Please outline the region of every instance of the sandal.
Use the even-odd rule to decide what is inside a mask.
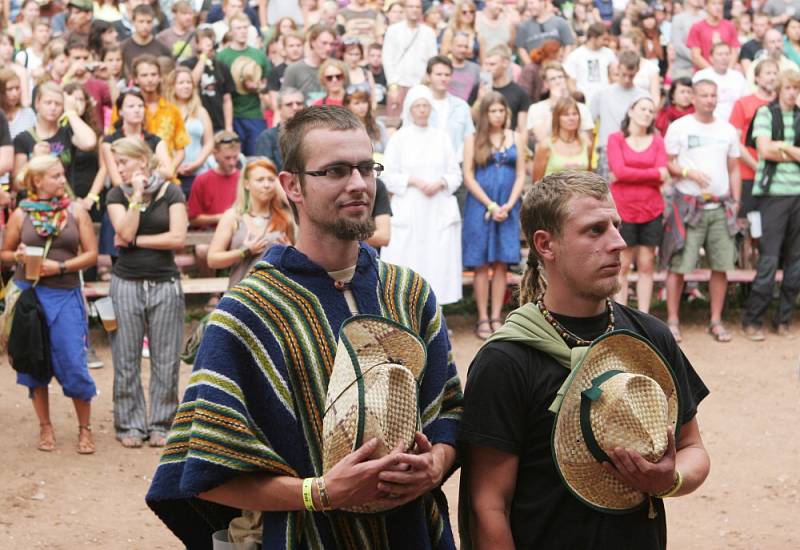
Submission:
[[[479,339],[486,340],[491,336],[493,332],[491,328],[491,324],[490,320],[486,319],[477,322],[475,330],[475,334]]]
[[[680,325],[678,321],[668,321],[668,327],[670,332],[677,343],[681,343],[682,339],[681,331],[680,329]]]
[[[77,452],[80,454],[93,454],[96,450],[93,440],[90,426],[83,426],[79,425],[79,432],[77,448]]]
[[[717,321],[715,322],[711,322],[708,328],[708,332],[717,342],[722,343],[727,343],[732,340],[732,336],[730,332],[725,328],[721,321]]]
[[[124,437],[120,439],[122,446],[128,448],[138,448],[142,447],[143,442],[141,438],[133,436],[127,436],[129,437]]]
[[[154,433],[149,436],[149,443],[148,441],[150,447],[164,447],[166,444],[166,437],[162,434],[158,433]]]
[[[498,318],[494,318],[490,320],[490,324],[492,331],[492,333],[497,332],[497,330],[503,326],[503,320]],[[498,328],[495,328],[496,323],[498,326],[499,324]]]
[[[53,427],[51,423],[40,423],[40,433],[38,447],[37,445],[38,450],[46,452],[51,452],[55,450],[55,439]]]

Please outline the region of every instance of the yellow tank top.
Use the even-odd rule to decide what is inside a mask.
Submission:
[[[589,165],[587,147],[587,143],[583,143],[580,152],[574,155],[562,155],[557,153],[553,147],[553,143],[551,140],[551,147],[545,171],[545,175],[568,170],[589,170]]]

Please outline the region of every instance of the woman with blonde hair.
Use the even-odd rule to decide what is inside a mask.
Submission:
[[[113,265],[110,292],[118,327],[110,336],[114,369],[114,423],[116,436],[123,446],[130,448],[140,447],[146,438],[153,447],[162,447],[178,405],[178,379],[185,307],[179,271],[175,263],[175,252],[184,248],[188,222],[183,192],[154,170],[156,164],[150,146],[138,137],[123,137],[110,146],[122,183],[108,192],[107,210],[115,232],[114,243],[119,249],[119,258]],[[150,359],[150,407],[146,409],[140,374],[143,339],[148,336]]]
[[[208,113],[202,105],[191,70],[187,67],[179,66],[169,76],[167,82],[167,99],[177,106],[183,116],[186,129],[191,142],[186,146],[184,159],[178,169],[178,174],[184,194],[188,200],[194,179],[212,152],[214,146],[212,122]]]
[[[464,147],[464,184],[469,192],[466,198],[462,236],[462,264],[475,269],[474,291],[478,312],[477,337],[485,339],[502,326],[501,314],[507,287],[506,275],[508,266],[518,264],[520,260],[520,224],[519,220],[520,198],[525,179],[525,156],[526,144],[522,133],[510,131],[510,109],[502,93],[491,91],[481,100],[476,131],[466,139]],[[489,312],[490,283],[489,275],[490,267],[493,273],[491,281],[491,316]]]
[[[345,63],[337,59],[329,58],[321,63],[318,73],[320,82],[326,93],[325,97],[319,99],[313,102],[314,106],[329,105],[343,106],[346,90],[349,85],[349,69]]]
[[[63,166],[58,157],[49,155],[38,155],[29,160],[22,175],[22,185],[28,194],[11,216],[5,229],[1,257],[4,264],[16,264],[15,285],[22,289],[29,288],[36,280],[35,293],[44,311],[50,342],[50,351],[53,374],[61,385],[65,395],[73,400],[79,427],[77,451],[83,455],[95,452],[90,426],[91,400],[97,393],[94,382],[89,374],[86,354],[89,333],[80,282],[79,271],[95,264],[97,259],[97,245],[91,220],[83,209],[73,207],[67,194],[67,182]],[[48,379],[42,381],[27,374],[18,373],[16,382],[29,388],[33,404],[40,426],[38,450],[53,451],[55,447],[55,437],[49,411]],[[44,258],[39,272],[33,281],[29,278],[24,261],[27,247],[44,247]]]
[[[445,30],[442,36],[440,51],[441,55],[449,55],[452,50],[452,42],[456,34],[462,33],[467,35],[469,40],[471,54],[467,59],[470,61],[481,64],[482,60],[482,54],[485,50],[484,43],[476,29],[476,5],[470,0],[462,0],[456,4],[454,15],[452,17],[449,25]]]
[[[572,97],[562,97],[554,106],[552,116],[552,133],[549,139],[537,143],[534,159],[533,172],[532,176],[534,182],[549,174],[569,170],[590,171],[592,150],[591,144],[580,131],[581,123],[581,116],[577,102]]]
[[[230,268],[229,288],[235,286],[260,259],[268,248],[277,243],[290,244],[294,241],[294,225],[286,205],[282,189],[278,180],[276,167],[271,161],[265,158],[249,161],[241,173],[235,204],[224,213],[216,228],[208,253],[207,259],[209,267],[216,269]]]

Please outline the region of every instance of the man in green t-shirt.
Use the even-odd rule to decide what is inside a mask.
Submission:
[[[774,327],[778,335],[790,337],[789,324],[800,287],[800,163],[800,146],[795,138],[797,125],[796,119],[800,114],[795,106],[800,92],[800,72],[792,69],[780,73],[777,91],[777,103],[782,114],[783,140],[773,140],[773,127],[775,123],[771,109],[775,109],[775,103],[759,108],[754,121],[752,136],[756,141],[759,160],[753,191],[761,218],[762,233],[759,242],[760,254],[757,267],[757,272],[742,319],[743,329],[748,339],[762,342],[765,338],[762,328],[762,321],[770,303],[780,256],[783,251],[784,275],[777,309],[773,318]]]
[[[247,46],[248,30],[250,22],[247,16],[243,14],[236,14],[230,19],[231,45],[219,53],[218,59],[230,68],[233,75],[236,87],[232,97],[234,116],[233,122],[234,130],[239,136],[242,142],[242,152],[248,156],[255,154],[255,144],[258,137],[266,128],[260,101],[259,92],[265,85],[265,80],[268,70],[267,58],[264,52],[258,49]],[[257,79],[247,78],[247,71],[233,71],[234,62],[242,56],[252,59],[260,69],[260,75]]]

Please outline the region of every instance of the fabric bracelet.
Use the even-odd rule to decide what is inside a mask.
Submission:
[[[655,495],[657,497],[662,499],[671,497],[675,495],[681,488],[683,483],[683,479],[682,475],[680,471],[676,469],[675,472],[676,474],[676,478],[672,486],[666,491]]]
[[[681,172],[681,174],[684,179],[688,177],[689,168],[683,168]]]
[[[320,499],[321,506],[323,511],[331,509],[330,503],[329,496],[327,492],[325,481],[323,477],[315,478]]]
[[[312,489],[314,478],[304,478],[302,486],[302,494],[304,505],[307,510],[311,512],[316,512],[313,500]]]

